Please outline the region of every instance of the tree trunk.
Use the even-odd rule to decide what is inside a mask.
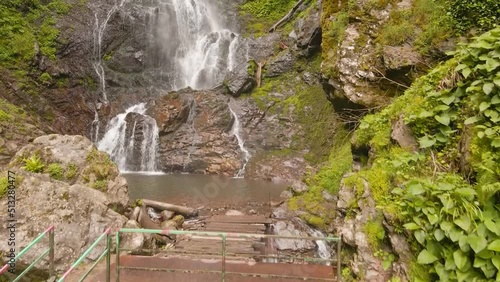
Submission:
[[[192,208],[175,205],[147,199],[143,199],[143,204],[150,207],[161,210],[168,210],[183,215],[187,217],[192,217],[197,215],[198,211],[197,210]]]
[[[295,12],[299,7],[305,0],[299,0],[290,11],[286,15],[270,28],[268,32],[270,33],[275,31],[278,27],[284,23],[288,22],[292,17]]]

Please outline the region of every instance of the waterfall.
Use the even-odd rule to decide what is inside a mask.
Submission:
[[[234,118],[234,122],[232,127],[231,132],[237,139],[240,150],[244,153],[244,162],[242,167],[238,172],[235,177],[240,178],[244,177],[246,166],[251,157],[251,155],[247,148],[244,145],[244,141],[241,132],[241,127],[239,119],[237,115],[234,111],[230,106],[229,104],[228,104],[230,112]]]
[[[106,29],[109,21],[112,16],[119,8],[123,6],[126,0],[116,0],[115,4],[112,7],[108,12],[103,22],[100,22],[97,11],[94,13],[95,21],[95,26],[93,30],[93,44],[92,61],[92,65],[99,79],[99,87],[102,98],[105,103],[107,103],[107,96],[105,78],[105,71],[103,66],[102,45],[103,36]],[[92,123],[91,136],[93,143],[97,142],[99,137],[100,122],[98,112],[98,104],[99,96],[96,100],[95,113],[95,117]]]
[[[210,0],[152,0],[143,5],[137,5],[134,13],[144,15],[147,35],[145,51],[145,63],[158,74],[159,86],[169,90],[176,90],[189,87],[196,89],[209,89],[221,83],[227,73],[232,70],[238,65],[237,56],[244,48],[248,49],[248,46],[241,44],[241,37],[224,26],[228,24],[220,22],[221,17]],[[98,142],[96,137],[94,142],[98,143],[99,148],[108,152],[118,164],[121,171],[134,170],[154,171],[158,168],[153,164],[159,137],[156,123],[152,122],[152,118],[145,115],[144,104],[138,104],[128,109],[111,120],[102,139]],[[104,64],[101,44],[106,27],[113,14],[125,4],[126,0],[119,0],[108,13],[104,21],[99,22],[97,15],[94,31],[94,51],[93,64],[95,71],[98,76],[103,100],[107,104],[107,96]],[[233,113],[236,121],[234,131],[241,148],[245,155],[245,162],[237,177],[243,177],[250,154],[244,146],[241,138],[238,117]],[[192,104],[188,123],[192,127],[193,139],[187,158],[191,160],[191,155],[195,150],[197,135],[194,125],[194,117],[196,113],[196,105]],[[99,136],[99,116],[94,123],[92,135]],[[140,115],[135,124],[125,120],[134,118],[133,113]],[[127,140],[131,136],[138,136],[142,136],[133,140]],[[140,135],[137,131],[130,132],[141,129]]]
[[[158,128],[155,120],[145,114],[146,110],[145,103],[140,103],[129,108],[123,113],[116,116],[109,122],[106,133],[98,144],[98,149],[107,152],[116,163],[121,171],[148,171],[153,172],[158,170],[156,163],[156,156],[158,149]]]
[[[316,240],[315,242],[318,247],[318,254],[320,258],[325,259],[331,259],[330,248],[324,240]],[[310,232],[313,237],[325,237],[325,235],[320,231],[319,230],[311,229]],[[332,263],[328,262],[327,261],[326,265],[330,265]]]

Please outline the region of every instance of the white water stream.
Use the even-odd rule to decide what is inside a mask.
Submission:
[[[229,108],[231,113],[234,118],[234,121],[231,132],[237,139],[240,150],[243,152],[244,156],[244,160],[243,165],[235,177],[240,178],[244,177],[246,166],[251,157],[251,155],[247,148],[245,146],[244,141],[241,130],[241,126],[240,121],[237,115],[231,107],[229,104]]]

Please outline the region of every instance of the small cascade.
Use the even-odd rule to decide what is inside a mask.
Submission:
[[[96,107],[95,111],[95,115],[94,119],[92,123],[91,134],[91,140],[95,143],[97,143],[99,136],[100,123],[99,118],[98,111]]]
[[[241,132],[241,127],[239,119],[237,115],[228,103],[229,109],[234,118],[234,121],[231,132],[237,139],[240,149],[244,154],[244,162],[242,167],[239,171],[235,177],[240,178],[244,177],[246,168],[246,166],[251,157],[251,155],[247,148],[244,145],[244,141]]]
[[[100,89],[103,101],[107,103],[107,96],[105,78],[105,71],[103,66],[102,43],[103,37],[109,21],[113,14],[120,8],[124,5],[126,0],[116,0],[115,4],[108,12],[103,22],[100,22],[97,12],[95,14],[95,26],[93,32],[93,55],[92,62],[94,69],[96,73],[99,78]]]
[[[318,254],[320,258],[325,259],[331,259],[330,248],[325,241],[321,240],[316,240],[315,242],[318,247]],[[310,232],[312,236],[317,237],[325,237],[325,236],[321,231],[313,229],[311,229]],[[330,265],[332,263],[328,262],[327,261],[326,265]]]
[[[196,101],[193,99],[192,103],[190,105],[190,109],[187,121],[186,123],[189,125],[193,133],[192,136],[192,141],[188,151],[187,160],[184,164],[183,167],[183,171],[186,171],[187,167],[185,166],[192,161],[191,157],[192,153],[196,150],[195,144],[198,136],[197,135],[196,126],[195,128],[194,120],[196,116],[197,112],[196,113],[197,109]]]
[[[98,144],[98,149],[107,152],[116,163],[121,171],[145,171],[154,172],[158,170],[156,162],[156,157],[158,149],[158,136],[159,130],[155,121],[152,117],[145,115],[146,109],[145,102],[128,108],[125,112],[118,115],[109,122],[106,133]]]

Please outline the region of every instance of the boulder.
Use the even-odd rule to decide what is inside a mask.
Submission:
[[[64,271],[109,227],[114,229],[123,227],[127,221],[126,217],[109,208],[114,201],[111,195],[81,184],[70,184],[66,182],[51,180],[48,175],[31,173],[18,169],[13,169],[16,173],[16,177],[20,182],[16,188],[16,247],[18,251],[24,248],[39,234],[51,225],[55,226],[55,255],[56,271]],[[21,263],[30,263],[43,252],[48,243],[48,237],[39,243],[40,248],[34,248],[21,258]],[[105,245],[100,244],[90,253],[86,262],[90,262],[97,259],[100,254],[104,251]],[[0,217],[2,224],[0,231],[0,237],[8,238],[7,219],[7,214],[2,213]],[[9,248],[6,241],[1,241],[0,246],[0,252],[6,253]],[[39,268],[48,268],[48,261],[44,260],[38,264]],[[0,198],[0,205],[7,206],[7,198]]]
[[[417,139],[414,135],[413,132],[409,126],[405,124],[403,115],[401,115],[398,120],[392,122],[391,138],[397,142],[401,147],[413,152],[417,151],[419,148],[419,144]]]
[[[63,135],[53,134],[38,137],[32,143],[21,148],[9,164],[10,167],[19,168],[24,165],[23,159],[38,156],[44,164],[47,169],[50,164],[60,166],[62,170],[62,174],[60,180],[70,184],[79,184],[98,189],[106,192],[108,204],[119,210],[123,210],[129,203],[127,182],[124,177],[120,176],[117,166],[113,163],[107,153],[99,151],[90,140],[83,136],[77,135]]]
[[[232,71],[225,77],[224,81],[224,85],[226,89],[231,95],[238,98],[241,94],[250,92],[257,84],[254,74],[251,70],[251,62],[246,62],[248,63],[239,67]]]
[[[286,49],[277,56],[270,61],[267,65],[265,74],[263,75],[266,77],[275,77],[290,71],[293,67],[295,63],[295,58],[288,48]]]
[[[124,233],[120,241],[121,245],[120,246],[121,249],[127,249],[127,253],[131,253],[140,251],[144,246],[146,238],[144,233]],[[128,220],[123,228],[137,229],[141,228],[140,227],[138,222],[134,220]]]
[[[161,220],[164,221],[172,219],[174,217],[175,213],[171,211],[165,210],[160,213],[161,217]]]
[[[278,221],[272,225],[274,234],[280,236],[288,236],[309,237],[308,233],[302,228],[305,224],[301,219],[295,218],[291,221]],[[308,240],[288,239],[274,239],[275,245],[278,250],[286,250],[299,251],[310,250],[314,249],[316,245],[312,241]]]
[[[304,55],[308,56],[312,55],[321,48],[322,36],[322,31],[320,21],[321,18],[319,10],[313,9],[311,13],[306,17],[300,19],[296,22],[294,31],[296,35],[296,44],[298,48],[303,50]]]

